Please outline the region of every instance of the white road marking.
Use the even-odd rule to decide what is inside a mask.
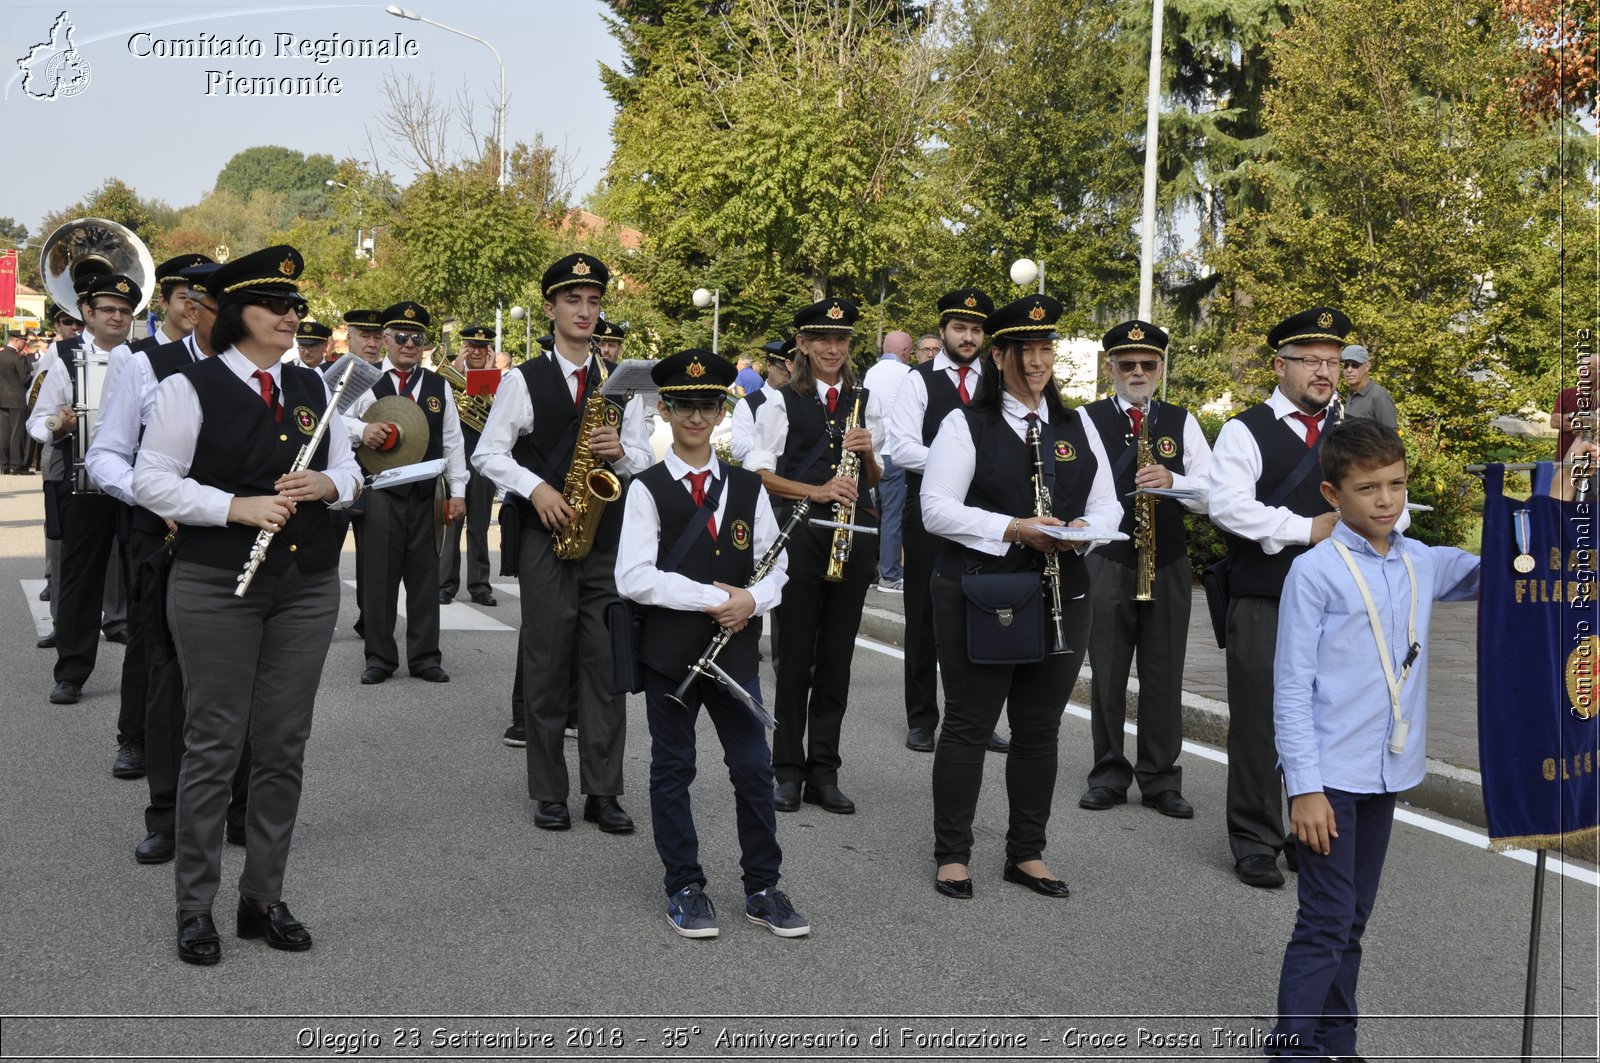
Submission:
[[[42,638],[49,634],[53,627],[50,611],[50,603],[39,601],[38,597],[45,587],[47,580],[20,580],[21,587],[37,631],[37,637]]]
[[[440,605],[440,629],[488,632],[509,632],[515,629],[462,601],[455,601],[448,605]],[[399,617],[406,617],[406,606],[403,594],[397,600],[397,612]],[[357,585],[355,580],[343,580],[346,586],[353,589]]]

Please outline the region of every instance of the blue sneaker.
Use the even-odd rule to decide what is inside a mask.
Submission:
[[[668,898],[667,917],[669,924],[676,933],[687,938],[715,938],[720,934],[716,923],[714,907],[699,885],[689,885]]]
[[[764,926],[777,936],[789,938],[807,936],[811,931],[811,925],[805,917],[797,913],[786,895],[773,886],[746,897],[746,915],[750,922]]]

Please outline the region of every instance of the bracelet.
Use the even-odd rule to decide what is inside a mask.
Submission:
[[[1021,517],[1014,517],[1011,524],[1012,541],[1016,542],[1020,542],[1020,533]]]

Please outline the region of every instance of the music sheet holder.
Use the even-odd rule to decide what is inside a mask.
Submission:
[[[650,374],[656,360],[630,359],[619,363],[617,369],[610,373],[600,390],[602,395],[615,404],[624,404],[630,398],[637,397],[648,403],[656,402],[657,388]]]
[[[389,469],[369,479],[368,486],[379,489],[396,487],[432,479],[444,472],[446,461],[441,458]]]

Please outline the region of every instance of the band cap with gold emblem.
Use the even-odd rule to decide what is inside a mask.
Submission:
[[[994,312],[986,320],[985,331],[991,339],[1025,340],[1032,339],[1057,340],[1056,324],[1063,310],[1063,304],[1054,298],[1041,294],[1032,294],[1012,302]]]
[[[1140,351],[1153,353],[1164,356],[1169,345],[1169,336],[1165,331],[1151,323],[1135,319],[1120,324],[1105,332],[1102,341],[1103,352],[1109,356]]]
[[[459,335],[461,340],[465,343],[493,345],[497,337],[495,330],[491,327],[482,324],[469,326],[460,331]]]
[[[832,297],[815,303],[796,312],[793,317],[794,328],[799,332],[852,332],[854,324],[859,319],[859,311],[855,304],[847,299]]]
[[[345,324],[360,328],[373,329],[381,329],[383,325],[383,311],[374,309],[351,309],[343,314],[342,318]]]
[[[420,304],[413,301],[402,301],[390,306],[382,312],[383,327],[404,329],[411,328],[426,330],[431,326],[431,317],[426,309]]]
[[[318,322],[306,320],[301,322],[297,329],[296,336],[296,343],[303,345],[312,345],[330,340],[332,336],[332,330],[330,326]]]
[[[183,282],[187,284],[192,292],[197,292],[204,295],[210,295],[207,286],[213,274],[220,268],[220,264],[214,261],[208,260],[185,268],[180,272]]]
[[[142,292],[138,284],[124,274],[110,273],[88,274],[76,288],[80,301],[88,301],[98,297],[112,297],[129,302],[130,307],[137,307],[141,301]]]
[[[291,297],[299,294],[296,281],[304,269],[304,257],[294,248],[287,245],[274,245],[229,261],[213,272],[206,285],[207,293],[220,300],[231,296],[250,295],[273,297]]]
[[[545,271],[541,279],[541,291],[547,299],[555,292],[568,287],[583,285],[596,285],[603,290],[608,287],[610,273],[604,263],[594,256],[582,253],[574,253],[558,260]]]
[[[1342,343],[1352,328],[1351,320],[1341,311],[1331,307],[1320,306],[1304,310],[1285,318],[1267,334],[1268,345],[1275,350],[1294,343],[1324,342]]]
[[[651,376],[661,394],[666,397],[675,394],[690,395],[712,393],[728,395],[737,375],[737,368],[727,360],[709,351],[697,348],[683,351],[658,361],[651,369]]]
[[[620,341],[624,338],[625,332],[622,326],[612,321],[602,318],[596,325],[593,334],[594,339],[612,339]]]
[[[188,253],[173,257],[157,265],[155,272],[155,282],[158,287],[171,283],[188,284],[189,280],[184,271],[194,266],[214,262],[211,257],[198,253]]]
[[[975,321],[981,324],[995,311],[992,298],[980,289],[968,287],[954,290],[943,295],[936,303],[939,313],[939,322],[941,326],[952,318],[961,318]]]

